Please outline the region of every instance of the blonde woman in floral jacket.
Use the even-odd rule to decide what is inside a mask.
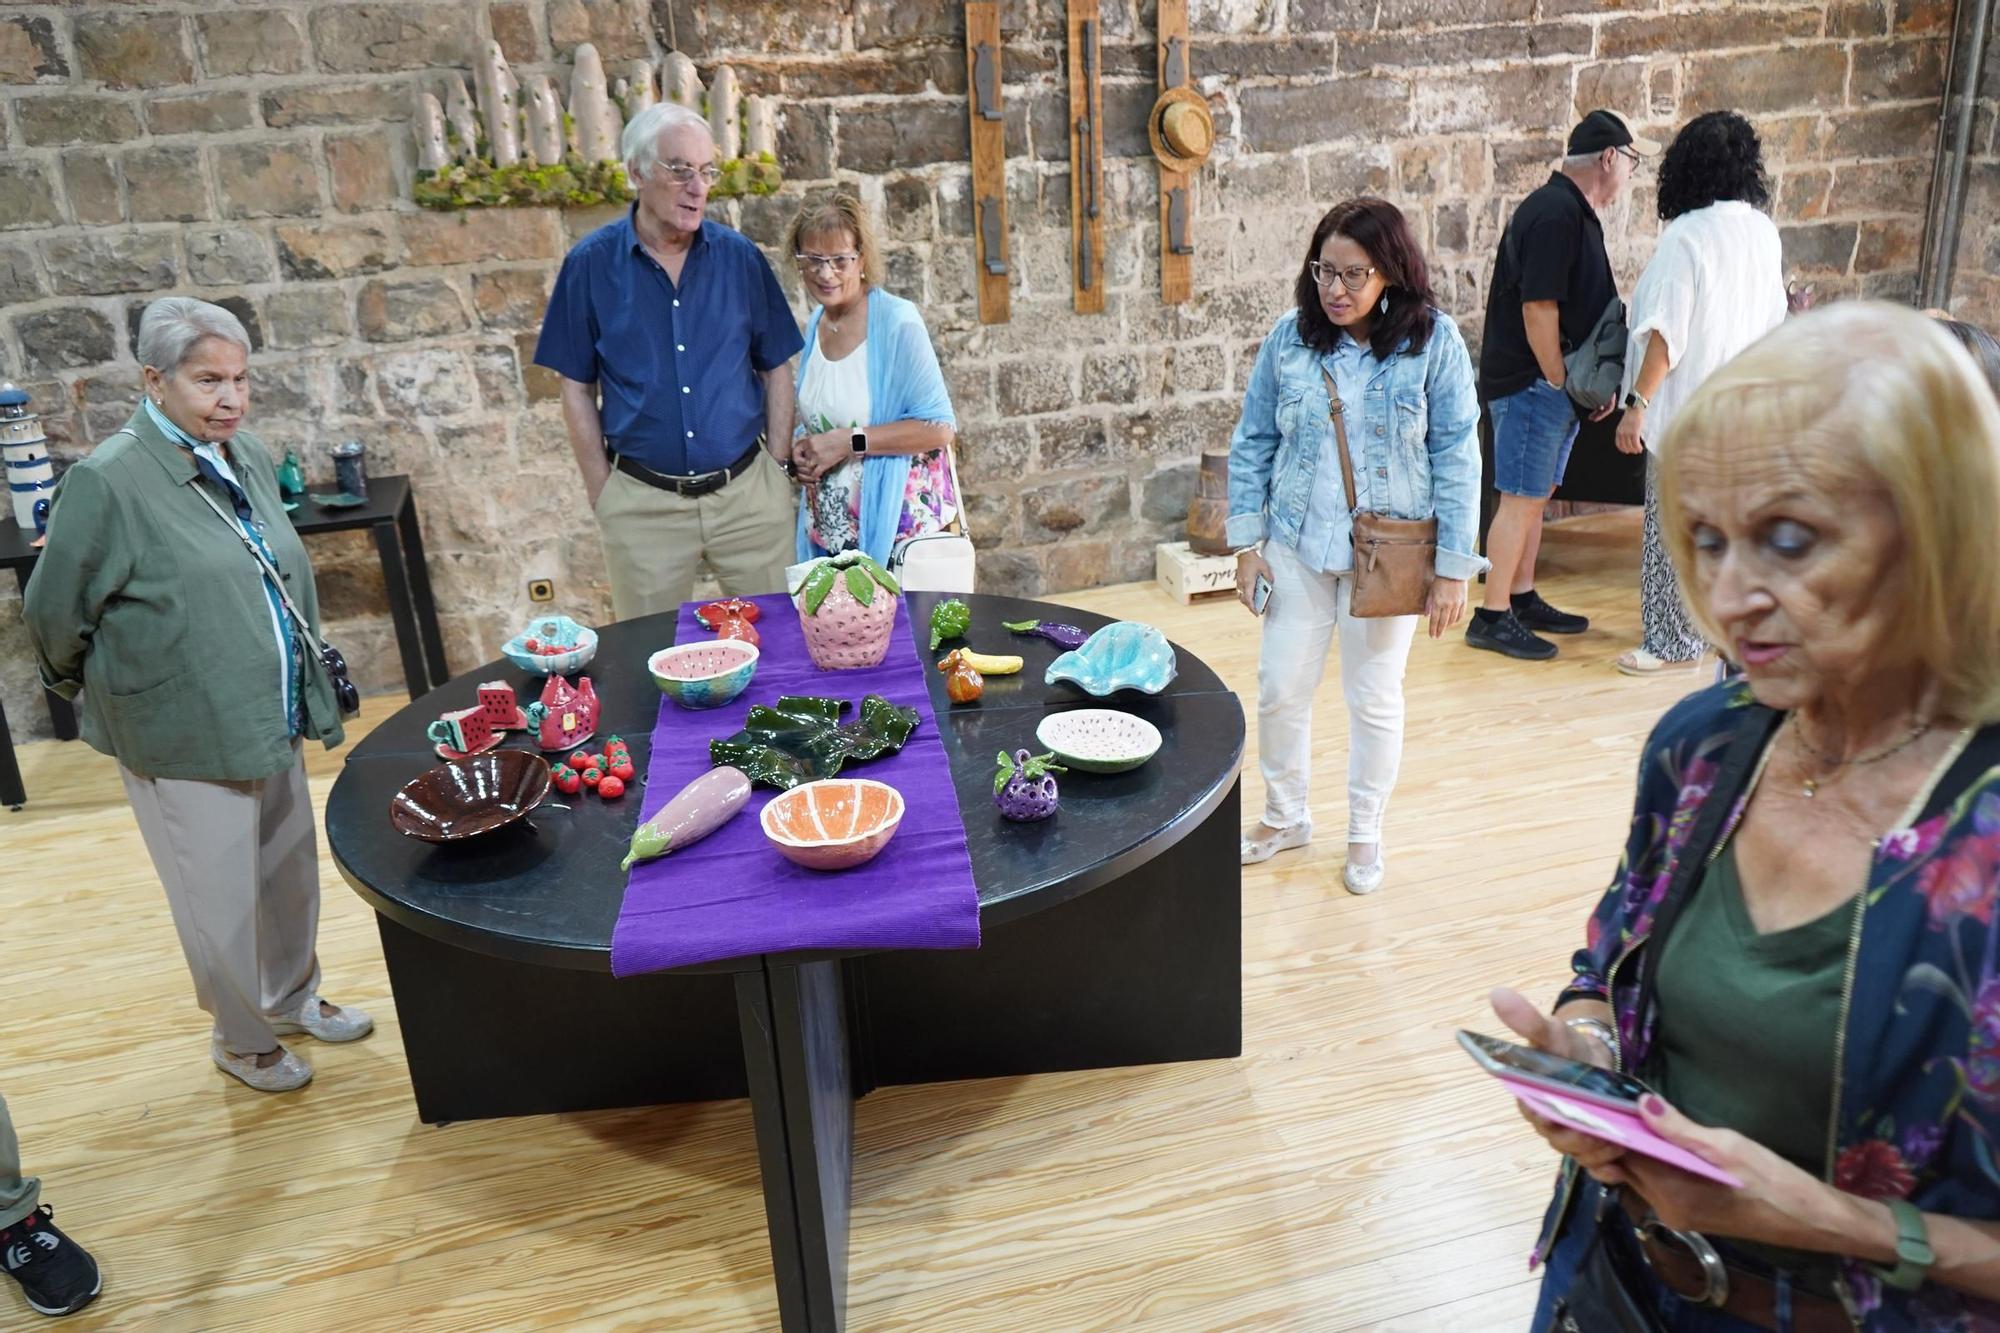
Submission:
[[[1744,1182],[1732,1189],[1528,1114],[1532,1125],[1568,1159],[1536,1258],[1547,1264],[1535,1330],[1616,1327],[1619,1302],[1640,1329],[2000,1329],[2000,601],[1992,584],[2000,559],[2000,412],[1962,348],[1914,311],[1856,301],[1790,321],[1709,379],[1670,429],[1660,454],[1664,536],[1700,627],[1746,669],[1747,679],[1690,696],[1665,716],[1644,748],[1633,829],[1619,873],[1594,915],[1568,987],[1548,1017],[1511,990],[1494,992],[1495,1012],[1524,1039],[1559,1054],[1632,1071],[1656,1090],[1640,1106],[1651,1128]]]

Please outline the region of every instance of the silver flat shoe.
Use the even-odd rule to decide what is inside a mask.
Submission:
[[[295,1012],[271,1018],[273,1029],[280,1035],[305,1034],[325,1042],[336,1043],[358,1040],[373,1031],[373,1019],[357,1008],[334,1005],[334,1015],[323,1015],[320,1011],[322,999],[318,994],[309,994]]]
[[[287,1049],[279,1062],[268,1067],[259,1068],[256,1056],[239,1056],[228,1053],[218,1039],[211,1042],[211,1057],[217,1067],[255,1090],[267,1092],[283,1092],[299,1088],[311,1081],[314,1071],[305,1061]]]
[[[1279,830],[1260,838],[1243,835],[1240,844],[1241,865],[1250,865],[1267,861],[1279,852],[1307,846],[1311,839],[1311,824],[1304,823]]]
[[[1356,895],[1372,894],[1379,889],[1384,881],[1387,855],[1378,847],[1375,860],[1368,865],[1361,865],[1349,860],[1343,868],[1343,884],[1349,892]]]

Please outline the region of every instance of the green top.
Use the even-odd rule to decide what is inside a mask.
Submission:
[[[293,764],[290,726],[277,682],[281,667],[261,572],[231,524],[189,488],[201,484],[193,460],[141,412],[65,472],[52,497],[47,542],[23,595],[23,613],[43,683],[67,698],[82,692],[82,735],[88,743],[144,777],[255,781]],[[343,735],[333,689],[318,656],[319,611],[310,562],[284,511],[270,454],[253,436],[240,431],[227,448],[231,465],[258,516],[290,596],[315,631],[305,650],[305,737],[336,746]],[[227,514],[230,499],[210,489]]]
[[[1800,926],[1759,934],[1747,911],[1732,842],[1710,866],[1667,938],[1659,963],[1657,1038],[1648,1066],[1649,1081],[1672,1105],[1699,1123],[1729,1127],[1760,1143],[1817,1177],[1824,1176],[1842,990],[1855,907],[1848,903]],[[1794,1272],[1825,1269],[1829,1257],[1732,1242]]]

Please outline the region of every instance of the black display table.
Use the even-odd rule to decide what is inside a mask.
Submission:
[[[389,607],[408,692],[413,700],[449,677],[411,486],[402,474],[369,478],[369,498],[364,505],[328,509],[306,497],[289,517],[300,536],[370,528],[383,571]],[[31,539],[11,517],[0,519],[0,567],[11,568],[23,593],[41,552],[30,545]],[[0,803],[18,810],[26,799],[4,714],[0,709]],[[79,731],[71,703],[47,690],[45,700],[56,739],[75,739]]]
[[[1095,629],[1105,617],[1011,598],[971,596],[974,647],[1026,656],[1021,676],[990,679],[980,704],[952,708],[934,671],[930,689],[965,819],[981,914],[980,950],[753,956],[622,980],[609,976],[609,945],[626,879],[618,867],[640,807],[635,793],[614,804],[580,795],[499,833],[458,846],[430,846],[393,833],[386,817],[392,793],[434,762],[423,729],[443,711],[472,704],[477,682],[504,678],[529,700],[540,683],[503,661],[467,674],[389,717],[355,748],[326,800],[327,842],[343,876],[376,910],[419,1112],[425,1122],[747,1096],[754,1119],[782,1322],[787,1330],[839,1329],[844,1322],[853,1100],[876,1086],[1233,1056],[1241,1052],[1239,781],[1245,730],[1241,704],[1208,667],[1179,649],[1180,678],[1161,696],[1122,695],[1109,703],[1154,721],[1165,740],[1155,759],[1128,775],[1064,777],[1061,812],[1045,824],[1009,825],[991,805],[995,752],[1028,746],[1044,712],[1101,703],[1042,678],[1055,646],[1002,631],[1000,621],[1051,617]],[[673,641],[672,615],[606,626],[590,674],[602,703],[599,734],[623,734],[644,773],[660,697],[643,667],[648,654]],[[916,594],[907,609],[920,633],[936,595]],[[705,744],[716,728],[689,712],[689,744]]]

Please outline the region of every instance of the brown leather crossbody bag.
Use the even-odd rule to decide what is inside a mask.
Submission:
[[[1423,519],[1405,519],[1358,507],[1356,483],[1344,422],[1344,406],[1331,375],[1321,368],[1329,398],[1329,416],[1337,438],[1347,505],[1349,510],[1354,561],[1349,603],[1350,614],[1361,619],[1423,614],[1435,566],[1437,523],[1435,516]]]

